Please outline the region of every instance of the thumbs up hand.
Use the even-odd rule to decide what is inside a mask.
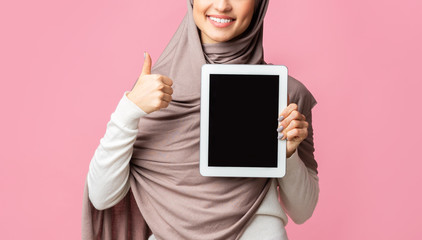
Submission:
[[[168,106],[172,99],[173,90],[171,86],[173,85],[173,81],[169,78],[165,76],[157,74],[151,74],[151,67],[152,63],[150,55],[147,53],[144,54],[145,58],[141,74],[132,90],[127,94],[128,99],[135,103],[139,107],[146,113],[150,113],[159,110],[159,109],[168,107]]]

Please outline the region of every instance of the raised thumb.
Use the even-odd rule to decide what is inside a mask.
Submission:
[[[150,55],[146,52],[144,52],[144,62],[142,70],[141,76],[143,75],[147,75],[151,74],[151,65],[152,61]]]

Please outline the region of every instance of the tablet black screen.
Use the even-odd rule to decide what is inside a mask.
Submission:
[[[278,124],[279,75],[244,75],[222,74],[210,74],[209,124],[209,139],[208,156],[209,166],[246,167],[277,167],[277,153],[278,135],[277,130]]]

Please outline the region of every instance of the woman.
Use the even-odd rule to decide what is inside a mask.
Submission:
[[[311,120],[311,109],[317,103],[310,92],[298,81],[289,77],[289,94],[291,103],[281,114],[278,128],[280,140],[287,140],[287,169],[285,177],[278,179],[244,178],[216,178],[204,177],[199,174],[199,147],[200,69],[204,63],[227,63],[264,64],[262,43],[263,21],[269,0],[188,0],[188,12],[172,39],[152,69],[150,56],[146,54],[142,73],[132,90],[125,92],[110,120],[105,134],[91,161],[85,189],[82,239],[288,239],[283,226],[287,223],[286,211],[297,224],[306,221],[312,214],[317,202],[319,191],[316,162],[313,156],[313,142]],[[283,206],[278,201],[279,194]]]

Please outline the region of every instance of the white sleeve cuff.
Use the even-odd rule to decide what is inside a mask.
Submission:
[[[128,99],[127,94],[130,91],[126,91],[117,106],[115,112],[114,112],[111,117],[115,119],[114,120],[118,122],[124,127],[131,129],[137,129],[138,125],[139,119],[147,114],[133,102],[132,101]]]

